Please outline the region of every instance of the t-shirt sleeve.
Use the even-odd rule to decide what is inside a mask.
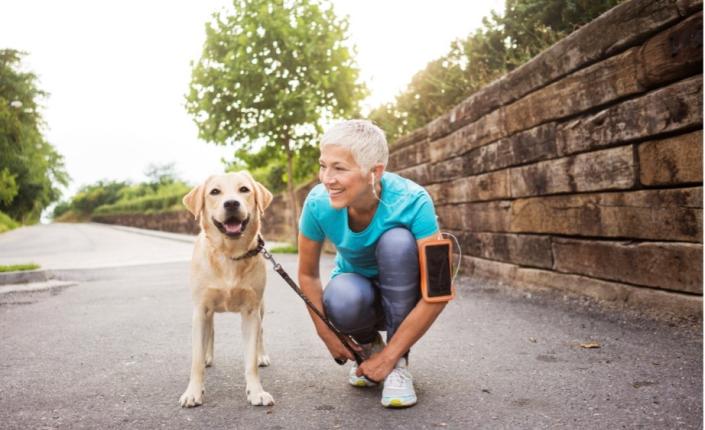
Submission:
[[[414,218],[411,221],[410,229],[415,238],[418,240],[428,237],[435,233],[439,230],[433,201],[428,193],[424,191],[424,192],[420,194],[415,203],[416,210]]]
[[[299,221],[299,229],[302,234],[309,239],[318,242],[323,242],[325,235],[315,215],[316,213],[316,203],[308,196],[304,203]]]

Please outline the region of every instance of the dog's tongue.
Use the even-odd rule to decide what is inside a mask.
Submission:
[[[225,223],[224,226],[227,233],[240,233],[242,228],[242,223],[240,222],[232,222],[228,223]]]

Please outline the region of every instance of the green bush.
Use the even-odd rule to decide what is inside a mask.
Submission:
[[[186,184],[180,183],[173,183],[159,189],[158,193],[141,197],[126,200],[122,200],[115,203],[101,206],[94,211],[94,215],[102,215],[124,213],[153,213],[171,210],[183,209],[181,202],[183,197],[190,189]]]
[[[120,198],[120,191],[129,185],[125,182],[115,181],[99,181],[96,183],[82,187],[76,195],[72,199],[70,205],[70,209],[84,215],[90,215],[99,207],[112,204],[118,202]],[[63,207],[61,210],[66,211]]]
[[[14,229],[20,226],[19,225],[19,224],[3,212],[0,212],[0,233]]]
[[[67,201],[60,201],[54,208],[51,217],[54,220],[71,211],[71,202]]]

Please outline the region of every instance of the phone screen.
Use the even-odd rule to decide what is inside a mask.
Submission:
[[[429,245],[425,247],[427,266],[427,279],[428,297],[435,297],[448,296],[452,294],[451,287],[451,273],[449,257],[449,253],[450,249],[448,244],[440,244],[438,245]]]

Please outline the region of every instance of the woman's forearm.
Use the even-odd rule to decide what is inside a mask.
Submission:
[[[323,306],[322,295],[322,285],[319,278],[310,277],[305,275],[300,275],[299,278],[300,287],[305,295],[318,310],[325,315]],[[313,311],[307,306],[307,309],[316,329],[319,334],[327,330],[327,327]]]
[[[421,299],[404,320],[395,333],[392,339],[382,353],[386,355],[389,360],[395,362],[405,354],[425,333],[445,307],[446,303],[429,303]]]

